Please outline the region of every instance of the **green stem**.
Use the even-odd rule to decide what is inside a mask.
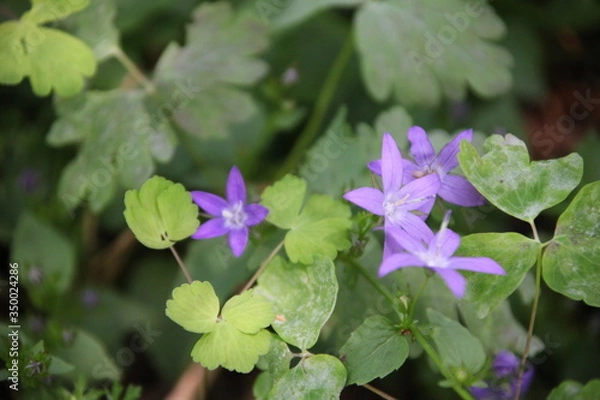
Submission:
[[[344,258],[344,262],[345,262],[354,268],[357,269],[360,274],[379,292],[388,300],[396,312],[398,312],[396,305],[398,304],[395,298],[385,286],[381,285],[381,283],[369,273],[369,271],[357,261],[352,258]]]
[[[181,259],[178,253],[174,247],[173,245],[169,247],[176,260],[180,267],[188,282],[191,284],[193,280],[192,279],[185,265]]]
[[[423,348],[424,350],[445,377],[447,379],[452,382],[452,387],[455,391],[462,399],[467,400],[473,400],[472,395],[467,391],[459,384],[455,382],[453,376],[447,371],[435,349],[433,347],[425,337],[415,325],[410,326],[410,330],[415,338]]]
[[[115,57],[125,68],[140,85],[142,85],[147,92],[152,94],[156,92],[155,86],[122,50],[121,48],[115,48],[112,53],[113,53]]]
[[[319,129],[329,107],[347,63],[352,55],[353,47],[353,38],[350,33],[343,47],[335,60],[333,65],[327,76],[324,84],[317,100],[312,114],[290,153],[280,169],[278,175],[279,178],[292,171],[299,163],[304,156],[306,150],[312,143],[319,133]]]
[[[428,282],[429,282],[430,277],[426,272],[426,277],[424,282],[423,283],[415,296],[411,301],[408,312],[409,317],[408,320],[412,322],[414,317],[415,308],[417,301],[424,289]]]
[[[242,289],[239,293],[242,293],[251,288],[256,281],[282,247],[284,244],[284,240],[282,240],[268,256],[262,263],[258,269],[255,273]]]
[[[535,279],[535,292],[532,307],[529,323],[527,334],[527,338],[520,364],[515,393],[515,400],[518,400],[520,395],[523,375],[526,368],[528,355],[529,353],[533,336],[533,332],[541,291],[541,276],[542,268],[541,264],[543,247],[540,246],[537,251],[537,255],[535,269],[536,278]],[[535,225],[532,220],[530,224],[532,228],[535,240],[539,241],[539,236]]]

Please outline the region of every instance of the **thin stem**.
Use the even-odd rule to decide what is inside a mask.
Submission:
[[[267,266],[279,251],[282,247],[284,243],[283,239],[262,263],[258,269],[255,273],[242,289],[239,293],[242,293],[251,288],[258,278],[266,268]]]
[[[456,383],[450,373],[446,369],[436,351],[425,337],[415,325],[411,325],[410,329],[413,335],[440,371],[446,378],[452,382],[452,387],[455,391],[462,399],[467,400],[472,400],[473,398],[471,394],[463,388],[460,384]]]
[[[347,63],[352,55],[353,45],[353,38],[350,33],[343,47],[336,58],[332,67],[327,76],[317,100],[312,114],[290,153],[279,171],[278,176],[281,177],[292,171],[305,155],[305,151],[312,143],[317,136],[322,122],[327,112]]]
[[[520,395],[522,383],[523,375],[526,368],[528,353],[529,353],[533,335],[533,331],[541,292],[541,274],[542,270],[541,266],[542,252],[542,247],[539,247],[537,253],[536,266],[535,292],[532,307],[529,323],[526,342],[520,364],[515,393],[515,400],[518,400]],[[531,223],[534,235],[539,242],[539,238],[537,234],[537,230],[534,223]]]
[[[191,284],[193,280],[192,279],[185,265],[181,259],[178,253],[174,247],[173,245],[169,247],[176,260],[180,267],[188,282]]]
[[[142,85],[147,92],[152,93],[156,92],[156,88],[153,84],[135,64],[122,50],[121,48],[117,48],[112,51],[115,57],[125,68],[140,85]]]
[[[409,307],[408,314],[409,318],[407,319],[412,323],[414,316],[415,309],[416,303],[428,282],[429,282],[430,277],[426,272],[426,276],[425,280],[418,291],[414,298],[413,298]]]
[[[541,243],[538,232],[537,228],[533,220],[529,222],[533,233],[534,239],[535,240]]]
[[[369,273],[364,266],[354,259],[350,258],[345,258],[344,261],[353,267],[356,268],[361,275],[378,291],[388,300],[397,313],[396,306],[397,302],[395,298],[385,286],[384,286],[378,281]]]
[[[372,392],[378,395],[382,398],[388,400],[397,400],[396,398],[374,387],[369,384],[363,384],[362,386]]]

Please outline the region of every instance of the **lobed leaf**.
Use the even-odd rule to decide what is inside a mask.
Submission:
[[[250,334],[256,333],[262,328],[269,326],[275,318],[272,306],[263,296],[250,289],[239,295],[234,296],[225,303],[222,312],[222,318],[226,321],[230,323],[243,333]]]
[[[505,92],[511,87],[512,79],[509,70],[512,64],[512,57],[506,50],[489,42],[488,39],[497,39],[505,33],[504,24],[495,14],[492,8],[483,1],[465,2],[458,0],[394,0],[386,2],[365,2],[355,16],[356,44],[360,59],[363,78],[371,95],[379,101],[384,101],[393,94],[401,104],[437,105],[443,94],[453,99],[461,99],[465,97],[467,86],[483,97],[492,97]]]
[[[254,334],[247,334],[240,331],[233,325],[224,321],[220,321],[211,332],[204,334],[200,340],[196,343],[192,350],[192,357],[194,361],[199,363],[211,370],[221,366],[231,371],[236,371],[242,373],[248,373],[253,369],[258,360],[260,355],[266,354],[269,350],[270,338],[270,333],[263,328]]]
[[[155,176],[150,179],[139,190],[130,190],[125,193],[125,209],[124,214],[127,224],[141,243],[150,248],[157,249],[163,249],[172,246],[174,242],[187,238],[195,232],[199,226],[197,206],[193,203],[190,193],[180,184],[176,184],[161,177]]]
[[[90,91],[77,98],[59,101],[59,117],[53,124],[47,137],[47,141],[50,145],[59,146],[75,143],[82,143],[77,156],[63,171],[59,184],[59,196],[68,210],[73,210],[83,201],[88,200],[92,210],[98,212],[106,207],[120,185],[126,188],[139,187],[152,175],[155,168],[154,159],[164,163],[172,158],[175,148],[175,134],[168,125],[155,120],[144,106],[146,94],[140,90],[115,89],[110,91],[100,92]]]
[[[598,239],[600,235],[600,182],[596,181],[585,186],[579,191],[571,203],[558,219],[554,236],[544,253],[542,263],[542,271],[544,280],[551,289],[575,300],[582,300],[587,304],[600,308],[600,243]]]
[[[558,159],[542,161],[530,161],[525,143],[509,134],[504,137],[500,135],[493,135],[488,138],[484,145],[487,151],[482,157],[478,155],[473,145],[465,140],[461,142],[458,158],[461,167],[466,177],[484,197],[501,210],[510,215],[527,222],[531,222],[538,216],[540,212],[562,202],[580,182],[583,171],[583,160],[578,154],[574,153]]]
[[[306,399],[332,400],[338,399],[346,381],[346,370],[343,364],[336,358],[332,356],[324,354],[319,354],[307,358],[300,361],[300,363],[285,374],[276,382],[269,393],[268,399],[272,400],[287,399],[285,400]]]
[[[219,311],[219,301],[210,282],[195,281],[190,284],[184,284],[174,289],[172,293],[172,299],[169,299],[166,304],[166,315],[172,320],[190,332],[201,333],[210,332],[214,330],[217,323],[217,318]]]
[[[321,329],[331,314],[335,306],[338,289],[338,285],[333,262],[329,259],[323,259],[311,265],[291,264],[279,257],[275,257],[270,263],[263,274],[259,277],[256,291],[265,297],[271,303],[278,318],[272,323],[272,327],[283,340],[303,350],[309,349],[317,342]]]
[[[187,27],[186,45],[182,47],[174,43],[170,44],[160,57],[155,71],[154,82],[164,98],[173,100],[167,104],[172,108],[174,121],[189,134],[201,138],[222,138],[227,136],[231,124],[247,121],[256,111],[256,107],[251,96],[238,87],[252,85],[267,72],[267,64],[254,57],[266,48],[268,43],[267,29],[256,17],[246,14],[236,14],[228,3],[224,2],[199,5],[193,13],[193,23]]]

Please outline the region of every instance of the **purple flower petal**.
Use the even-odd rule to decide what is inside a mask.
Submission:
[[[449,288],[452,292],[457,298],[462,298],[465,292],[466,286],[466,279],[459,273],[451,269],[435,268],[435,272],[439,274]]]
[[[520,365],[520,359],[516,355],[509,351],[501,351],[496,354],[492,365],[496,377],[502,377],[516,373],[518,373],[518,369]]]
[[[437,157],[437,161],[442,168],[444,172],[448,173],[458,165],[457,156],[460,150],[460,141],[465,140],[471,141],[473,133],[472,129],[469,129],[458,134],[453,140],[446,144]]]
[[[232,252],[236,257],[240,257],[244,251],[247,245],[248,241],[249,231],[247,227],[235,230],[232,230],[229,235],[229,244],[232,250]]]
[[[267,208],[259,204],[251,204],[244,206],[244,211],[247,215],[247,219],[245,223],[246,226],[252,226],[256,225],[260,223],[265,219],[269,212]]]
[[[383,204],[383,193],[376,189],[368,187],[363,187],[351,191],[345,194],[343,198],[361,207],[374,214],[379,215],[384,215]]]
[[[375,174],[381,176],[381,159],[380,159],[368,163],[367,166],[369,170]]]
[[[427,225],[417,217],[416,219],[424,226],[419,226],[418,223],[414,226],[408,226],[406,230],[398,227],[391,226],[386,228],[386,236],[390,235],[396,243],[411,253],[416,254],[426,252],[426,247],[423,239],[428,242],[433,236],[433,234]],[[409,218],[409,225],[415,222],[415,219]],[[418,225],[417,229],[414,228]]]
[[[224,199],[220,197],[210,193],[201,191],[192,191],[191,193],[193,201],[206,212],[211,215],[217,217],[222,217],[222,210],[228,207],[229,205]]]
[[[419,217],[411,213],[407,213],[404,217],[401,223],[402,229],[409,233],[417,240],[422,241],[426,243],[430,240],[433,235],[432,231],[423,220]],[[404,246],[400,241],[399,243]]]
[[[460,244],[460,236],[454,232],[448,229],[444,229],[444,231],[439,231],[432,240],[429,247],[435,246],[435,248],[439,249],[441,255],[446,258],[450,258],[455,252],[458,248]]]
[[[403,251],[404,249],[393,237],[393,236],[389,234],[385,234],[384,238],[383,253],[382,259],[384,260],[394,253],[398,253]]]
[[[422,206],[422,201],[435,197],[440,187],[441,183],[437,174],[431,174],[421,178],[416,179],[402,187],[398,192],[397,197],[400,199],[407,195],[409,196],[407,201],[404,205],[406,210],[413,210]]]
[[[382,151],[381,168],[384,193],[397,190],[401,187],[403,173],[402,158],[400,152],[394,139],[390,134],[386,132],[383,137]]]
[[[420,166],[428,165],[433,161],[436,155],[434,149],[423,128],[417,126],[413,126],[408,131],[407,136],[411,144],[410,152],[417,164]]]
[[[446,175],[440,188],[438,194],[441,198],[451,203],[466,207],[479,206],[485,204],[485,199],[466,178],[458,175]]]
[[[410,182],[416,179],[416,175],[418,174],[419,168],[416,164],[411,161],[404,159],[403,160],[403,184],[405,185]]]
[[[379,269],[378,275],[381,277],[385,275],[400,268],[407,267],[414,267],[425,266],[423,262],[417,257],[411,254],[407,253],[399,253],[388,256],[382,263]]]
[[[227,199],[231,205],[240,201],[245,204],[246,202],[246,189],[244,181],[242,176],[237,166],[233,166],[230,171],[228,178],[227,185]]]
[[[207,239],[224,235],[228,233],[229,229],[225,227],[224,220],[223,218],[216,218],[207,221],[200,225],[196,232],[191,236],[194,239]]]
[[[493,274],[505,275],[506,273],[502,267],[498,263],[492,259],[487,257],[451,257],[449,261],[447,268],[456,270],[456,269],[473,271],[478,272]]]

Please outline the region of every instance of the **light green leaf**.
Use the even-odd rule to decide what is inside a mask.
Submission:
[[[562,202],[580,182],[583,171],[583,160],[579,155],[574,153],[558,159],[542,161],[530,161],[526,144],[511,134],[504,136],[498,135],[492,135],[485,142],[486,155],[479,156],[472,144],[466,141],[461,141],[458,158],[461,167],[467,178],[483,196],[498,208],[510,215],[527,222],[532,222],[542,211]]]
[[[332,356],[324,354],[319,354],[314,356],[301,360],[299,364],[281,377],[274,385],[269,394],[268,400],[277,400],[281,399],[292,400],[330,400],[339,399],[340,394],[345,385],[347,372],[343,364],[336,358]]]
[[[317,342],[321,329],[331,314],[335,306],[338,287],[334,264],[330,259],[323,259],[311,265],[291,264],[276,256],[267,267],[264,273],[259,277],[256,291],[261,294],[272,303],[274,310],[278,317],[271,325],[283,340],[303,350],[309,349]]]
[[[547,398],[547,400],[596,400],[600,391],[600,379],[593,379],[583,386],[581,383],[571,380],[563,381],[557,388],[553,389]]]
[[[447,317],[433,309],[427,309],[427,315],[429,320],[433,325],[433,329],[431,335],[435,344],[443,364],[453,369],[456,377],[461,382],[470,375],[474,375],[479,372],[485,363],[486,357],[480,341],[476,338],[464,327],[456,321]]]
[[[599,266],[600,254],[600,194],[600,181],[596,181],[585,186],[579,191],[569,206],[558,219],[554,237],[546,249],[543,256],[543,278],[547,285],[553,290],[575,300],[581,300],[590,305],[600,308],[600,270]]]
[[[65,0],[32,0],[32,8],[22,15],[22,21],[26,22],[30,22],[41,25],[51,21],[59,20],[79,11],[85,8],[89,5],[89,0],[63,1]]]
[[[335,259],[338,251],[348,249],[351,244],[348,238],[348,230],[351,225],[351,214],[349,206],[324,195],[311,195],[299,215],[298,213],[306,192],[306,181],[289,175],[263,191],[261,204],[271,210],[266,220],[284,229],[290,229],[285,238],[285,248],[288,256],[292,262],[300,262],[306,264],[310,264],[320,257]]]
[[[236,371],[242,373],[248,373],[253,369],[258,360],[259,356],[269,352],[270,336],[269,332],[263,329],[254,334],[246,334],[240,331],[231,324],[225,321],[220,321],[211,332],[204,334],[196,344],[192,350],[192,357],[195,362],[198,362],[208,369],[212,370],[220,366],[232,371]]]
[[[351,214],[349,206],[326,195],[312,195],[291,229],[286,235],[284,245],[288,256],[292,262],[300,262],[306,264],[314,262],[317,258],[322,257],[333,259],[337,256],[337,251],[348,249],[351,245],[349,239],[348,230],[351,225]]]
[[[172,320],[190,332],[201,333],[210,332],[216,327],[219,310],[219,301],[210,282],[205,282],[195,281],[190,284],[184,284],[174,289],[172,293],[172,299],[169,299],[166,304],[166,315]]]
[[[191,196],[181,184],[176,184],[161,177],[154,176],[145,183],[140,190],[130,190],[125,193],[125,208],[124,215],[128,225],[140,242],[149,248],[162,249],[172,246],[174,242],[185,239],[195,232],[199,226],[197,206],[192,202]]]
[[[261,196],[261,204],[270,210],[265,220],[283,229],[291,229],[301,209],[306,192],[307,186],[306,181],[293,175],[286,175],[285,177],[265,189]]]
[[[190,135],[202,138],[227,136],[230,124],[247,121],[257,110],[250,95],[242,91],[237,87],[252,85],[267,72],[267,64],[254,57],[268,46],[267,28],[256,18],[250,15],[234,13],[227,2],[202,4],[194,11],[192,24],[188,26],[186,45],[182,47],[173,43],[168,46],[158,62],[155,72],[154,81],[160,93],[166,98],[172,100],[169,104],[175,121]]]
[[[388,319],[380,315],[374,315],[366,319],[352,334],[349,339],[340,350],[340,357],[343,361],[348,371],[347,385],[352,384],[362,385],[378,378],[383,378],[401,366],[409,356],[409,345],[406,337],[401,334],[399,329],[392,324]]]
[[[46,96],[54,89],[59,96],[72,96],[81,91],[84,84],[84,77],[91,77],[96,71],[96,61],[90,48],[78,38],[55,29],[41,27],[29,22],[17,22],[11,21],[0,24],[0,57],[3,61],[0,66],[0,83],[11,84],[17,84],[26,76],[30,77],[33,92],[39,96]]]
[[[162,162],[170,161],[175,149],[175,134],[167,124],[158,125],[144,106],[145,93],[141,90],[114,89],[110,91],[98,92],[87,92],[83,95],[69,100],[59,102],[59,119],[54,122],[46,139],[50,145],[59,146],[82,142],[77,156],[64,170],[59,185],[59,196],[70,211],[83,201],[88,200],[93,211],[101,211],[107,206],[119,185],[126,188],[139,187],[151,176],[155,168],[153,159]]]
[[[75,250],[71,242],[57,230],[29,213],[24,213],[19,220],[14,235],[11,248],[11,262],[18,263],[21,280],[32,292],[38,292],[35,297],[50,292],[63,293],[69,289],[75,273]],[[42,274],[42,281],[40,287],[26,278],[34,268],[39,270]],[[43,302],[46,307],[48,302],[41,297],[38,300]]]
[[[293,356],[287,344],[277,335],[271,333],[271,341],[269,351],[264,355],[260,357],[257,367],[265,371],[268,376],[271,383],[278,379],[290,369],[290,361],[292,360]]]
[[[230,323],[243,333],[250,334],[257,333],[261,328],[265,328],[273,322],[275,315],[271,304],[261,295],[250,289],[239,295],[234,296],[225,303],[222,312],[223,319]]]
[[[259,16],[265,21],[271,21],[276,29],[287,28],[304,20],[317,13],[332,7],[347,7],[361,4],[365,0],[307,0],[283,2],[267,2],[258,0],[256,3],[256,10]],[[283,7],[278,5],[283,3]]]
[[[468,235],[461,239],[461,243],[456,255],[468,257],[488,257],[496,261],[504,268],[506,275],[489,274],[466,271],[460,271],[468,280],[467,290],[463,302],[473,304],[476,309],[479,318],[483,318],[503,300],[511,294],[519,287],[527,272],[536,263],[537,251],[541,244],[520,234],[512,232],[506,233],[483,233]]]
[[[84,10],[72,16],[65,20],[66,26],[71,30],[81,39],[92,48],[96,58],[99,61],[104,60],[116,51],[119,47],[119,32],[114,23],[116,12],[115,0],[91,0],[91,5]]]
[[[393,93],[401,104],[437,105],[443,94],[453,99],[463,99],[468,85],[480,96],[491,97],[507,91],[511,86],[512,81],[509,69],[512,63],[512,57],[506,50],[489,42],[488,39],[497,39],[503,35],[505,30],[503,23],[494,13],[493,8],[481,1],[468,3],[458,0],[394,0],[386,2],[365,2],[356,15],[355,26],[356,44],[360,57],[363,77],[370,93],[379,101],[385,101]]]

